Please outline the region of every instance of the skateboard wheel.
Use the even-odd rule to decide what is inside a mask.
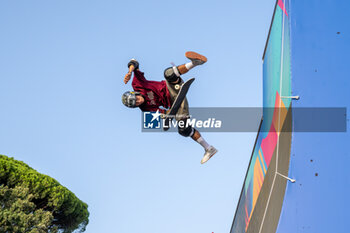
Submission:
[[[175,85],[175,90],[179,90],[180,89],[180,85],[178,84]]]

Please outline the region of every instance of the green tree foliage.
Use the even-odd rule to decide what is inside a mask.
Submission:
[[[1,207],[0,214],[0,232],[13,233],[28,232],[32,233],[51,232],[63,232],[67,233],[75,231],[83,232],[88,222],[89,213],[87,209],[87,204],[78,199],[71,191],[61,185],[54,179],[48,176],[39,173],[26,164],[3,155],[0,155],[0,203]]]
[[[36,233],[53,232],[57,232],[57,227],[52,227],[51,224],[53,217],[52,213],[49,211],[45,211],[42,209],[36,209],[35,205],[32,201],[34,196],[29,193],[29,188],[22,186],[17,186],[14,188],[8,188],[7,186],[1,185],[0,188],[0,203],[1,207],[0,216],[0,232],[21,232]]]

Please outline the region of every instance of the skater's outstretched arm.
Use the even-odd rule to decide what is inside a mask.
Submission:
[[[126,85],[131,78],[131,75],[134,70],[138,69],[139,65],[140,64],[136,61],[138,60],[133,59],[132,58],[128,64],[129,71],[128,72],[125,76],[124,78],[124,82]]]

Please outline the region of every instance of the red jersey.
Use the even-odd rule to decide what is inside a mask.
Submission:
[[[133,79],[132,84],[134,91],[139,92],[143,95],[144,99],[145,100],[143,104],[138,107],[143,111],[155,111],[159,110],[159,107],[162,106],[166,108],[170,108],[171,104],[169,91],[168,90],[167,85],[165,80],[161,81],[149,81],[144,77],[144,73],[138,70],[135,70]]]

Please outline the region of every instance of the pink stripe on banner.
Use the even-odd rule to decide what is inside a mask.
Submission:
[[[284,13],[288,16],[288,14],[286,10],[285,6],[283,2],[283,0],[278,0],[278,6],[282,9]]]
[[[277,144],[277,134],[274,127],[273,123],[272,123],[268,134],[267,137],[262,140],[261,147],[265,161],[267,165],[268,168],[275,149]]]

